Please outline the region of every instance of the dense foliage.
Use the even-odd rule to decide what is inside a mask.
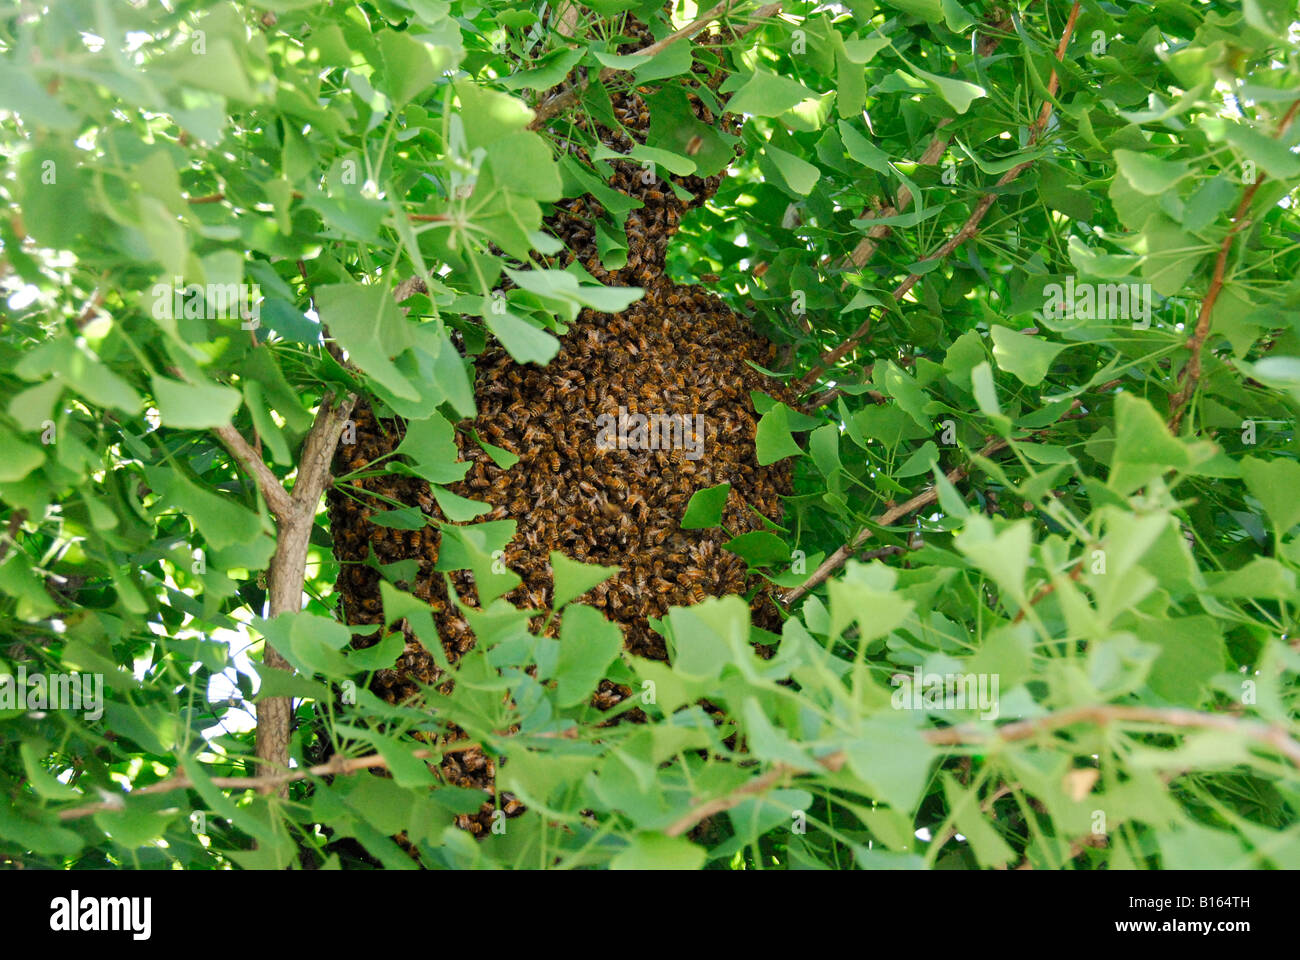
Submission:
[[[179,867],[656,866],[763,868],[1300,866],[1297,411],[1300,403],[1299,47],[1293,2],[896,0],[703,6],[615,0],[573,5],[422,0],[121,3],[61,0],[10,5],[0,17],[3,329],[0,333],[0,669],[16,679],[0,690],[0,859],[27,865]],[[708,283],[781,347],[799,410],[757,395],[759,461],[793,460],[796,489],[779,524],[734,546],[785,593],[780,636],[753,628],[744,598],[712,598],[666,617],[671,665],[627,655],[617,628],[575,600],[611,571],[554,557],[560,638],[539,635],[502,596],[518,581],[492,556],[515,531],[474,524],[472,503],[444,541],[446,569],[471,569],[484,607],[471,615],[478,644],[419,705],[387,705],[366,684],[402,650],[401,633],[356,651],[331,589],[337,575],[311,441],[347,443],[346,406],[357,396],[382,401],[421,436],[387,464],[444,485],[461,478],[450,430],[474,411],[471,356],[494,337],[518,360],[545,364],[581,307],[618,312],[641,293],[539,263],[557,244],[540,229],[552,202],[589,192],[602,206],[602,260],[626,258],[626,200],[567,148],[582,114],[610,123],[608,89],[644,87],[651,131],[633,153],[650,174],[728,174],[715,198],[684,221],[668,260],[675,279]],[[527,808],[477,840],[450,824],[484,795],[441,783],[428,764],[453,724],[497,762],[497,783]],[[254,766],[252,704],[293,696],[292,774]],[[718,97],[745,120],[738,136],[694,118],[680,83],[696,61],[728,71]],[[430,611],[385,570],[384,613],[439,650]],[[611,723],[589,698],[603,677],[630,687],[646,722]],[[39,701],[60,678],[102,676],[102,710]],[[630,10],[664,40],[650,55],[619,55],[620,21]],[[705,490],[691,502],[690,523],[717,524],[719,497]],[[297,536],[306,601],[285,565]],[[287,610],[268,597],[278,581],[296,602]],[[265,669],[273,647],[295,671]]]

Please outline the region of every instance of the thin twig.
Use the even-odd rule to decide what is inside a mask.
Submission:
[[[822,374],[854,349],[870,331],[875,311],[868,311],[868,315],[859,328],[837,347],[824,353],[811,370],[794,383],[801,392],[812,386]],[[975,235],[982,221],[997,198],[997,192],[991,192],[982,196],[960,229],[935,251],[920,259],[920,263],[943,259]],[[1027,150],[1035,145],[1046,128],[1051,115],[1051,99],[1046,99],[1037,121],[1031,125]],[[1065,50],[1071,38],[1079,12],[1079,0],[1074,1],[1057,50],[1057,61],[1063,61]],[[892,291],[892,297],[896,303],[912,289],[923,274],[912,273]],[[1032,158],[1012,167],[996,183],[999,188],[1012,182],[1033,163]],[[1054,68],[1048,83],[1049,97],[1055,97],[1059,87],[1059,79]]]
[[[0,545],[0,564],[5,560],[11,547],[16,544],[16,536],[26,518],[26,510],[14,510],[7,526],[4,540]]]
[[[878,248],[879,242],[891,233],[892,228],[887,225],[878,225],[870,228],[865,236],[840,264],[843,269],[865,267]],[[881,210],[865,210],[860,219],[884,218],[898,215],[906,211],[914,198],[910,190],[905,184],[899,188],[894,204],[885,206]],[[991,55],[1003,39],[999,34],[1010,30],[1013,25],[1008,18],[986,27],[993,34],[983,36],[977,44],[977,56],[984,57]],[[945,153],[951,138],[936,133],[917,163],[921,166],[934,166]],[[936,132],[954,123],[955,117],[941,118],[936,125]]]
[[[1266,178],[1265,174],[1260,173],[1255,183],[1248,186],[1232,218],[1233,223],[1220,245],[1209,287],[1200,309],[1196,326],[1186,345],[1191,356],[1179,375],[1180,387],[1170,400],[1171,413],[1168,425],[1171,433],[1178,434],[1189,401],[1196,390],[1202,376],[1202,351],[1211,329],[1211,315],[1224,284],[1227,260],[1236,237],[1251,221],[1246,217],[1256,193]],[[1293,120],[1300,105],[1300,99],[1291,104],[1274,135],[1274,139],[1280,139]]]
[[[810,577],[801,584],[781,594],[780,599],[787,606],[797,601],[826,580],[863,546],[874,535],[869,525],[857,534],[851,542],[839,548],[818,567]],[[883,527],[890,526],[903,517],[938,501],[938,488],[932,486],[901,504],[896,505],[870,521],[871,525]],[[1010,441],[1005,438],[997,438],[987,443],[975,456],[986,457],[1008,446]],[[968,475],[970,467],[968,463],[953,469],[946,474],[948,480],[954,484]]]
[[[1181,728],[1210,728],[1236,733],[1272,748],[1300,769],[1300,744],[1279,725],[1243,721],[1229,716],[1183,709],[1109,705],[1094,705],[1063,710],[1032,719],[1014,722],[991,730],[967,725],[928,730],[922,735],[929,744],[939,746],[977,745],[982,743],[1019,741],[1081,723],[1104,726],[1112,722],[1129,723]],[[777,763],[764,774],[719,797],[700,803],[665,829],[668,836],[680,836],[708,817],[735,807],[749,797],[762,793],[789,778],[806,771],[783,763]],[[848,758],[843,750],[815,759],[819,765],[832,772],[842,769]]]
[[[312,777],[348,775],[370,769],[386,769],[389,761],[377,754],[353,758],[338,756],[323,764],[254,777],[213,777],[208,782],[213,786],[224,789],[256,789],[265,790]],[[132,797],[161,794],[193,788],[195,784],[187,777],[182,775],[135,789],[113,799],[59,811],[58,818],[62,821],[75,820],[101,812],[115,812],[123,809],[125,800]],[[467,751],[481,746],[478,742],[458,741],[440,750],[421,749],[413,751],[409,756],[415,759],[440,759],[448,754]]]
[[[838,550],[822,564],[808,581],[782,595],[780,599],[787,604],[796,601],[825,580],[836,569],[849,559],[871,535],[870,529],[866,527],[853,541]],[[930,488],[901,505],[893,508],[871,522],[879,526],[885,526],[907,513],[913,512],[937,500],[937,488]],[[1080,412],[1084,401],[1077,396],[1059,420],[1074,420],[1086,415],[1086,411]],[[1009,441],[1004,438],[988,442],[975,456],[984,457],[1007,446]],[[950,471],[947,475],[949,481],[955,483],[969,474],[969,464]],[[1122,383],[1124,378],[1115,378],[1097,387],[1096,392],[1100,394],[1107,393]],[[1050,433],[1051,427],[1036,430],[1016,439],[1023,440],[1036,435],[1040,436]]]

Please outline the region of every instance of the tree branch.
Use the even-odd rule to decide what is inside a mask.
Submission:
[[[864,528],[852,542],[842,547],[824,561],[807,581],[782,595],[780,599],[787,605],[796,601],[824,581],[850,558],[872,535],[869,528]],[[871,522],[879,526],[887,526],[903,516],[936,501],[937,489],[932,487],[882,514]],[[985,457],[1009,445],[1009,440],[999,438],[989,442],[974,456]],[[1084,403],[1077,396],[1071,403],[1068,412],[1061,416],[1061,420],[1077,419],[1084,414],[1075,413]],[[971,467],[967,464],[951,471],[946,475],[950,482],[955,483],[967,476]],[[1106,393],[1123,383],[1122,377],[1108,381],[1096,388],[1096,393]],[[1047,434],[1051,428],[1043,428],[1017,439],[1023,440],[1030,436]]]
[[[1266,174],[1260,173],[1256,181],[1247,188],[1232,218],[1233,223],[1220,245],[1209,287],[1200,309],[1196,326],[1186,345],[1191,354],[1188,362],[1178,375],[1182,385],[1170,399],[1171,414],[1168,423],[1170,431],[1175,434],[1179,432],[1188,402],[1197,389],[1202,376],[1202,351],[1211,329],[1211,315],[1224,284],[1227,260],[1236,237],[1250,221],[1246,217],[1256,193],[1266,178]],[[1278,140],[1286,131],[1300,107],[1300,99],[1291,104],[1273,137]]]
[[[370,769],[387,769],[388,761],[377,753],[349,759],[338,754],[329,761],[314,766],[253,777],[213,777],[209,782],[214,786],[225,789],[254,789],[267,790],[311,777],[348,775]],[[59,811],[58,820],[65,821],[79,819],[101,812],[113,812],[123,810],[125,798],[166,793],[192,788],[194,783],[182,775],[136,789],[113,799]],[[475,749],[481,746],[478,742],[457,741],[440,750],[417,749],[409,755],[417,759],[440,759],[449,754]]]
[[[841,263],[841,269],[861,268],[866,265],[879,247],[879,241],[891,234],[892,228],[886,224],[870,227],[866,235],[844,259]],[[1006,33],[1013,25],[1009,19],[1004,19],[986,27],[996,34],[983,36],[977,45],[977,56],[986,57],[994,52],[1002,39],[998,33]],[[875,214],[881,218],[895,216],[907,210],[914,198],[906,184],[899,188],[894,205],[885,205],[880,211],[865,210],[860,219],[868,218],[868,214]],[[947,150],[950,139],[937,133],[917,162],[918,166],[934,166]],[[936,124],[936,132],[954,123],[955,117],[945,117]],[[847,279],[842,286],[847,285]]]
[[[823,354],[813,368],[795,383],[800,392],[806,390],[827,370],[849,353],[869,333],[874,317],[872,310],[859,328],[837,347]],[[944,258],[974,235],[996,199],[997,193],[989,193],[982,196],[960,229],[939,248],[919,261],[923,263]],[[1079,0],[1074,1],[1057,50],[1057,60],[1062,61],[1079,13]],[[1044,101],[1039,117],[1031,127],[1027,149],[1035,144],[1046,127],[1051,115],[1051,99]],[[909,292],[921,278],[921,274],[912,273],[891,292],[896,302]],[[1026,160],[1007,171],[997,182],[996,187],[1012,183],[1034,160]],[[1053,68],[1048,85],[1049,96],[1055,97],[1060,84],[1057,73]]]
[[[319,500],[329,480],[329,467],[341,433],[357,398],[351,393],[335,407],[333,395],[327,394],[322,399],[316,418],[303,444],[298,461],[298,477],[289,500],[289,509],[278,519],[276,548],[268,571],[269,599],[268,617],[272,619],[284,613],[297,613],[300,609],[310,537]],[[257,730],[255,737],[255,753],[260,762],[272,770],[288,768],[292,704],[291,697],[266,697],[256,703]],[[263,662],[266,667],[292,673],[292,666],[268,641],[264,645]],[[282,796],[287,795],[287,780],[277,784]]]
[[[292,508],[290,498],[280,481],[232,424],[212,428],[215,434],[248,475],[256,484],[272,513],[280,521],[288,516]]]
[[[1064,710],[1027,720],[1014,722],[992,730],[968,726],[950,727],[925,731],[924,740],[935,746],[961,746],[995,742],[1008,743],[1032,738],[1038,735],[1082,723],[1104,726],[1112,722],[1155,725],[1161,727],[1218,729],[1238,734],[1272,748],[1300,769],[1300,745],[1282,726],[1240,720],[1229,716],[1184,709],[1113,705],[1094,705]],[[776,763],[769,771],[722,796],[700,803],[664,830],[668,836],[680,836],[708,817],[735,807],[749,797],[762,793],[788,778],[806,772],[782,763]],[[847,753],[838,751],[815,760],[830,772],[839,771],[847,761]]]
[[[11,547],[16,545],[16,537],[26,518],[26,511],[15,509],[11,515],[5,533],[4,541],[0,543],[0,564],[6,558]]]
[[[1080,723],[1103,725],[1114,722],[1173,727],[1218,729],[1239,734],[1272,748],[1300,769],[1300,744],[1281,726],[1240,720],[1224,715],[1183,709],[1112,705],[1095,705],[1065,710],[1028,720],[1014,722],[993,730],[964,726],[927,730],[923,735],[927,742],[936,746],[975,745],[992,742],[1015,742]],[[337,757],[312,767],[256,777],[215,777],[210,784],[223,789],[271,788],[312,777],[351,774],[369,769],[387,768],[387,760],[378,754],[352,758]],[[681,836],[705,818],[738,806],[745,798],[765,792],[786,778],[805,772],[779,762],[765,773],[722,796],[698,804],[666,829],[668,836]],[[127,797],[161,794],[194,787],[193,783],[183,775],[131,791],[107,801],[61,810],[57,815],[60,821],[76,820],[100,812],[122,810]],[[439,750],[416,749],[410,756],[419,759],[439,759],[449,754],[479,748],[480,743],[458,741]],[[816,760],[824,769],[835,773],[847,763],[847,753],[838,751]]]
[[[816,571],[803,583],[781,594],[779,599],[787,606],[795,602],[824,582],[863,546],[874,535],[870,527],[866,527],[849,543],[841,547],[819,565]],[[891,508],[869,522],[874,525],[883,527],[891,525],[901,518],[937,501],[938,495],[937,487],[931,487],[901,504]],[[988,456],[1008,446],[1009,440],[1001,437],[989,442],[978,452],[977,456]],[[949,481],[955,483],[966,477],[971,469],[968,464],[953,469],[946,474]]]

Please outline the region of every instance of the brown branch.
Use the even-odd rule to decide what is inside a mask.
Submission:
[[[89,301],[75,322],[78,329],[83,329],[94,317],[103,303],[107,292],[104,285],[109,277],[106,271],[101,277],[99,284],[93,292]]]
[[[213,786],[225,789],[257,789],[266,790],[311,777],[348,775],[370,769],[385,769],[388,765],[384,757],[376,754],[348,759],[339,755],[327,762],[310,767],[253,777],[213,777],[208,782]],[[182,775],[136,789],[110,800],[59,811],[58,820],[65,821],[79,819],[101,812],[116,812],[123,809],[125,800],[130,797],[161,794],[193,788],[195,784],[187,777]],[[437,751],[419,748],[409,755],[416,759],[439,759],[451,753],[462,752],[480,747],[478,742],[459,741]]]
[[[729,13],[738,0],[723,0],[692,22],[656,42],[636,51],[632,55],[650,58],[681,38],[693,36],[713,21]],[[588,77],[547,99],[536,108],[534,120],[529,124],[529,130],[537,130],[553,117],[577,103],[582,93],[589,85],[592,80]],[[754,19],[762,19],[770,16],[780,10],[781,3],[770,3],[754,11]],[[603,67],[596,76],[597,82],[603,82],[624,71],[610,67]]]
[[[870,527],[866,527],[849,543],[839,548],[818,567],[810,577],[801,584],[781,594],[779,600],[788,606],[800,599],[825,581],[849,559],[874,535]],[[883,527],[892,525],[903,517],[936,502],[938,498],[938,487],[931,487],[900,504],[896,505],[870,521],[872,525]],[[998,438],[987,443],[975,456],[986,457],[1008,446],[1010,441],[1004,438]],[[962,465],[946,473],[948,481],[955,483],[967,477],[971,465]]]
[[[333,396],[327,394],[323,400],[316,419],[304,443],[298,465],[298,477],[292,492],[292,502],[302,512],[313,518],[320,497],[331,480],[329,469],[336,447],[357,399],[356,395],[349,393],[338,406],[333,406]]]
[[[304,442],[298,461],[298,476],[291,495],[286,495],[290,506],[278,519],[276,548],[268,571],[269,601],[268,617],[272,619],[284,613],[296,613],[300,610],[309,542],[318,503],[330,479],[329,467],[340,436],[356,401],[355,394],[349,394],[335,407],[333,395],[327,394],[322,400],[315,420]],[[288,768],[292,704],[291,697],[266,697],[257,702],[255,748],[256,757],[271,770]],[[292,666],[268,641],[264,645],[263,662],[266,667],[292,673]],[[278,785],[281,795],[288,795],[286,781]]]
[[[1300,768],[1300,745],[1282,726],[1242,721],[1232,717],[1177,708],[1172,709],[1110,705],[1096,705],[1066,710],[1029,720],[1019,721],[991,730],[962,726],[925,731],[924,740],[935,746],[976,745],[991,742],[1014,742],[1083,722],[1104,725],[1112,721],[1184,728],[1213,728],[1240,734],[1273,748]],[[388,767],[385,759],[377,754],[354,758],[335,758],[320,765],[256,777],[215,777],[208,782],[221,789],[271,788],[316,776],[347,775],[368,769]],[[766,791],[787,777],[803,772],[780,762],[765,773],[722,796],[697,805],[667,828],[667,835],[680,836],[708,817],[735,807],[746,798]],[[59,811],[58,820],[74,820],[105,811],[112,812],[122,810],[126,797],[162,794],[195,786],[184,775],[140,788],[115,799]],[[438,751],[422,749],[411,752],[413,759],[433,759],[482,746],[476,742],[456,742]],[[831,773],[840,770],[847,763],[847,753],[837,751],[815,761]]]
[[[1039,589],[1029,601],[1027,605],[1018,612],[1012,623],[1020,623],[1025,617],[1029,608],[1036,605],[1055,591],[1057,585],[1053,582],[1048,582]],[[1071,570],[1068,575],[1069,579],[1073,581],[1078,581],[1082,574],[1084,563],[1081,559]]]
[[[6,529],[4,541],[0,543],[0,565],[5,560],[11,547],[16,545],[16,537],[26,518],[26,511],[17,509],[12,513]]]
[[[773,2],[757,9],[752,16],[749,23],[734,30],[734,37],[740,38],[766,25],[765,21],[779,13],[783,7],[781,2]]]
[[[1232,225],[1220,245],[1208,291],[1203,301],[1194,330],[1186,345],[1191,356],[1179,375],[1180,387],[1170,399],[1171,414],[1168,423],[1170,431],[1175,434],[1179,432],[1188,402],[1197,389],[1202,376],[1202,351],[1211,329],[1211,315],[1224,284],[1228,257],[1236,237],[1250,221],[1246,217],[1256,193],[1266,178],[1266,174],[1260,173],[1256,181],[1246,189],[1232,219]],[[1300,107],[1300,99],[1292,103],[1273,136],[1277,140],[1285,133]]]
[[[939,746],[975,745],[993,742],[1007,743],[1029,739],[1038,735],[1082,723],[1104,726],[1112,722],[1142,724],[1181,728],[1210,728],[1236,733],[1273,748],[1300,769],[1300,744],[1280,725],[1244,721],[1228,716],[1185,709],[1111,705],[1094,705],[1063,710],[1032,719],[1014,722],[992,730],[963,726],[927,730],[923,736],[929,744]],[[788,778],[805,772],[784,763],[776,763],[764,774],[719,797],[700,803],[664,830],[670,836],[680,836],[708,817],[735,807],[749,797],[762,793]],[[826,756],[816,758],[816,762],[831,772],[841,769],[848,760],[845,751],[837,751]]]
[[[223,444],[257,486],[267,503],[273,515],[280,521],[291,512],[291,500],[280,481],[233,425],[227,424],[212,429]]]
[[[818,394],[801,404],[801,411],[810,414],[833,401],[846,392],[842,387],[837,385]],[[888,398],[877,390],[868,390],[861,395],[867,397],[874,404],[884,403]],[[874,363],[866,366],[862,371],[862,381],[870,381],[874,367]],[[916,356],[902,358],[897,361],[903,366],[910,366],[915,364]]]
[[[769,771],[745,783],[726,794],[697,805],[666,828],[665,833],[669,836],[679,836],[686,833],[703,820],[737,806],[747,798],[767,791],[786,778],[801,771],[782,763],[776,763]],[[815,760],[827,770],[833,773],[841,769],[847,761],[847,754],[841,751]]]
[[[892,228],[887,225],[872,226],[867,234],[841,262],[841,269],[863,268],[879,247],[879,241],[891,234]],[[894,204],[885,206],[877,211],[869,209],[864,211],[860,219],[866,219],[870,213],[881,218],[897,215],[906,211],[914,198],[907,185],[901,185]],[[1007,18],[986,27],[996,34],[983,36],[977,45],[977,56],[984,57],[991,55],[1003,39],[997,34],[1007,32],[1014,24]],[[936,165],[947,149],[951,138],[936,133],[917,163],[920,167]],[[954,123],[955,117],[948,117],[940,120],[936,125],[936,132]]]
[[[869,528],[863,530],[852,543],[842,547],[823,563],[808,581],[782,595],[780,599],[787,604],[796,601],[829,577],[831,573],[849,559],[871,535]],[[888,511],[871,522],[877,525],[884,526],[902,516],[898,511],[910,513],[937,500],[937,488],[930,488],[905,503]],[[1076,397],[1059,420],[1070,420],[1082,418],[1087,413],[1077,412],[1083,405],[1082,399]],[[1009,441],[1001,438],[988,442],[975,456],[987,456],[1007,446]],[[946,475],[953,484],[969,474],[969,464],[955,469]],[[1123,378],[1115,378],[1095,388],[1097,393],[1106,393],[1123,383]],[[1050,433],[1051,427],[1032,431],[1019,439],[1023,440],[1035,435],[1044,435]]]
[[[919,549],[925,544],[918,539],[913,543],[906,545],[887,545],[858,555],[858,559],[863,562],[904,554],[912,550]]]
[[[800,390],[806,390],[826,371],[854,349],[869,332],[874,318],[870,310],[867,317],[859,328],[837,347],[824,353],[811,370],[795,383]],[[997,193],[989,193],[982,196],[960,229],[939,248],[919,261],[923,263],[944,258],[976,234],[981,223],[996,199]],[[1051,115],[1051,99],[1044,102],[1038,118],[1031,126],[1026,150],[1033,146],[1046,128]],[[1079,13],[1079,0],[1074,1],[1056,53],[1057,60],[1062,61]],[[999,178],[996,187],[1005,186],[1013,181],[1034,162],[1030,159],[1014,166]],[[896,302],[909,292],[921,278],[921,274],[912,273],[891,292]],[[1049,97],[1055,97],[1059,87],[1057,72],[1053,68],[1048,85]]]

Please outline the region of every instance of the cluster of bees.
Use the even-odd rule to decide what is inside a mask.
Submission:
[[[517,534],[504,551],[504,562],[523,582],[506,598],[522,608],[548,611],[552,600],[551,550],[583,562],[620,566],[622,572],[579,598],[622,627],[629,652],[662,661],[669,656],[663,637],[650,626],[673,606],[696,604],[708,597],[757,591],[751,604],[758,625],[777,629],[780,620],[774,602],[741,558],[722,548],[729,538],[764,526],[757,514],[778,521],[791,483],[788,462],[760,467],[753,450],[757,418],[749,393],[755,389],[789,402],[787,390],[748,365],[772,366],[776,350],[716,296],[697,286],[674,285],[663,273],[667,243],[688,207],[662,179],[646,183],[640,163],[614,160],[611,186],[645,204],[627,215],[627,266],[607,271],[597,256],[593,220],[602,213],[590,195],[559,202],[546,227],[566,245],[551,263],[561,268],[576,259],[605,284],[644,286],[645,297],[617,316],[584,310],[561,339],[561,350],[548,366],[519,365],[495,342],[475,359],[477,418],[456,432],[460,455],[472,468],[451,491],[492,507],[481,520],[516,520]],[[430,604],[448,658],[453,662],[475,642],[468,624],[450,603],[443,574],[434,571],[441,534],[435,524],[413,531],[392,530],[370,523],[370,514],[391,508],[391,501],[417,506],[435,522],[444,519],[422,479],[387,473],[358,481],[374,500],[331,489],[328,502],[336,556],[342,563],[337,589],[348,624],[382,624],[378,571],[366,562],[372,550],[379,564],[415,559],[419,567],[408,589]],[[601,415],[618,416],[619,411],[703,418],[703,449],[613,449],[597,441]],[[356,443],[338,448],[334,474],[353,472],[391,453],[402,437],[403,426],[361,405],[356,412]],[[418,694],[421,686],[445,682],[429,653],[408,630],[406,649],[393,668],[377,672],[373,689],[394,704]],[[649,118],[639,91],[610,91],[622,131],[593,126],[587,132],[620,153],[643,141]],[[720,529],[683,530],[679,524],[693,493],[725,481],[732,484]],[[439,767],[445,781],[494,793],[494,762],[475,749],[451,754]],[[518,463],[503,470],[469,437],[470,426],[487,442],[516,454]],[[715,192],[720,178],[676,177],[699,205]],[[461,826],[479,836],[491,828],[492,802],[458,820]],[[592,702],[604,710],[632,693],[606,680]],[[477,605],[472,575],[464,571],[450,575],[461,600]],[[714,123],[706,105],[695,98],[697,115]],[[519,811],[517,800],[501,798],[508,816]],[[378,642],[379,632],[357,641],[360,647]]]

